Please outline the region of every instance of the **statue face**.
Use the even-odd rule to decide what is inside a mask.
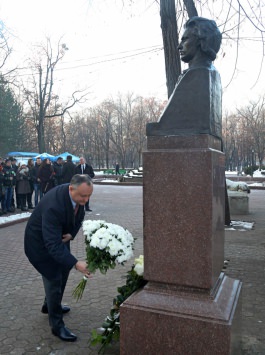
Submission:
[[[191,29],[187,28],[184,32],[183,37],[182,35],[181,41],[178,47],[178,49],[180,53],[180,57],[183,62],[188,63],[192,60],[193,60],[197,53],[198,53],[200,46],[200,42],[198,38],[193,34],[192,33]]]

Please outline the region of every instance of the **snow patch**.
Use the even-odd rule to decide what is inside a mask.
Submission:
[[[231,221],[231,222],[230,226],[225,228],[225,230],[237,230],[241,231],[252,230],[254,226],[254,222],[237,221]]]
[[[0,225],[3,224],[9,223],[15,221],[26,218],[30,217],[31,213],[30,212],[26,212],[26,213],[17,214],[1,217],[0,218]]]

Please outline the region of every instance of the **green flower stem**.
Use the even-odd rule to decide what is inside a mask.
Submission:
[[[74,289],[72,294],[73,296],[76,300],[77,301],[81,299],[83,295],[83,293],[85,289],[87,282],[88,279],[84,276],[82,280],[79,283],[75,289]]]

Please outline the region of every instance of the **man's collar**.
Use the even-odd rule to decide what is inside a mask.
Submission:
[[[74,202],[71,196],[70,191],[69,192],[69,196],[72,203],[73,208],[74,210],[76,206],[76,202]]]

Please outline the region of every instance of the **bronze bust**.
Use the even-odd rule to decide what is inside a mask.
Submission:
[[[222,36],[215,22],[212,20],[200,17],[194,17],[186,22],[184,32],[180,44],[178,48],[182,61],[188,63],[189,68],[181,74],[167,105],[158,122],[147,124],[147,136],[203,134],[210,134],[221,138],[222,100],[222,92],[220,76],[213,65],[212,62],[220,48]]]

